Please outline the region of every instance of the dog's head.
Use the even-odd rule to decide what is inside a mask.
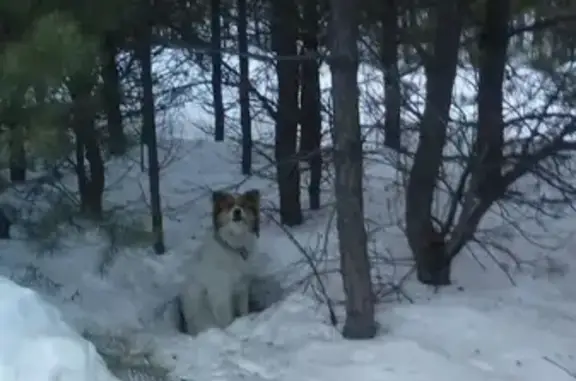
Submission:
[[[218,233],[225,231],[227,235],[231,235],[239,237],[250,233],[259,236],[260,191],[253,189],[241,194],[234,194],[222,191],[214,191],[212,199],[213,205],[212,209],[214,230]]]

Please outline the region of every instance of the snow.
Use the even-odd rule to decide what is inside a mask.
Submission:
[[[2,339],[0,347],[0,379],[4,381],[19,381],[23,380],[36,381],[114,381],[118,380],[108,370],[104,362],[97,352],[93,344],[84,339],[64,321],[59,310],[45,301],[33,290],[19,286],[10,280],[0,276],[0,327],[2,327]]]
[[[456,259],[453,286],[437,291],[418,284],[408,273],[410,254],[400,228],[403,211],[401,190],[396,184],[396,174],[386,162],[387,153],[375,142],[374,160],[366,160],[366,210],[377,291],[383,300],[376,311],[381,333],[371,341],[348,341],[339,334],[344,319],[342,287],[339,277],[336,239],[329,185],[323,195],[326,206],[318,212],[305,211],[306,224],[286,231],[276,222],[277,193],[265,143],[269,143],[265,122],[259,124],[254,166],[259,176],[241,177],[237,144],[212,142],[196,129],[212,119],[201,107],[186,106],[186,114],[167,119],[169,123],[187,123],[183,139],[161,135],[162,192],[168,252],[162,256],[152,255],[145,232],[149,227],[146,174],[139,170],[139,151],[107,163],[106,209],[115,211],[114,221],[121,229],[110,244],[110,227],[62,227],[60,240],[48,247],[27,240],[24,226],[15,226],[13,240],[0,242],[0,326],[4,334],[0,342],[1,380],[62,380],[54,367],[68,367],[77,380],[114,380],[103,368],[96,349],[119,380],[179,380],[212,381],[263,380],[342,381],[360,377],[366,381],[481,380],[563,381],[576,379],[576,296],[573,251],[576,216],[567,212],[562,218],[543,220],[520,211],[505,217],[495,208],[480,227],[484,236],[522,258],[521,266],[505,255],[468,250]],[[263,213],[259,251],[255,260],[261,273],[276,278],[288,291],[286,297],[261,313],[237,319],[227,330],[210,330],[195,337],[179,334],[175,327],[173,298],[185,276],[182,265],[209,223],[209,190],[222,187],[243,190],[256,187],[263,193]],[[318,267],[339,319],[338,327],[332,327],[317,281],[311,278],[310,260]],[[53,201],[19,203],[21,215],[54,208]],[[533,234],[527,237],[517,234],[511,221],[518,221]],[[67,176],[60,185],[74,191],[76,187],[74,176]],[[4,195],[11,202],[22,201],[20,190]],[[196,100],[209,98],[199,88]],[[309,205],[303,191],[303,206]],[[370,77],[361,82],[371,86]]]

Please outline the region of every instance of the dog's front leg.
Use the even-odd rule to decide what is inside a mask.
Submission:
[[[234,308],[233,301],[231,297],[222,295],[222,297],[213,300],[212,307],[213,305],[213,313],[216,323],[219,327],[223,329],[230,325],[234,319]]]
[[[239,317],[248,315],[250,311],[249,312],[249,307],[250,291],[249,287],[246,287],[243,289],[235,295],[236,309]]]

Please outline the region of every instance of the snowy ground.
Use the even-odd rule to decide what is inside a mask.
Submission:
[[[457,261],[454,286],[437,294],[410,281],[404,287],[413,302],[385,303],[379,307],[378,320],[382,326],[381,335],[373,341],[351,342],[342,339],[337,330],[330,325],[326,309],[311,296],[297,291],[262,314],[239,319],[226,331],[213,330],[194,338],[178,334],[169,320],[160,317],[178,282],[178,264],[195,243],[194,237],[208,224],[208,187],[228,186],[242,180],[233,161],[235,154],[228,145],[202,141],[180,141],[173,161],[163,172],[163,195],[167,210],[166,237],[170,252],[162,257],[154,257],[148,249],[121,249],[102,275],[100,265],[108,252],[101,236],[93,232],[80,236],[74,233],[54,253],[40,255],[24,242],[2,242],[1,270],[4,275],[35,288],[62,310],[66,320],[80,332],[89,335],[100,350],[108,345],[103,341],[113,338],[124,343],[123,354],[135,365],[140,358],[162,365],[174,378],[202,380],[290,380],[347,380],[360,374],[367,380],[506,380],[541,381],[545,376],[558,381],[574,379],[569,372],[576,372],[576,293],[572,286],[576,280],[568,268],[573,259],[569,247],[544,255],[517,237],[507,244],[524,258],[542,258],[542,262],[513,275],[519,286],[513,287],[504,273],[487,257],[480,257],[484,267],[465,254]],[[261,246],[262,270],[276,274],[286,287],[308,272],[302,263],[302,254],[286,233],[269,218],[264,218]],[[110,190],[106,199],[130,205],[141,196],[141,188],[146,189],[145,176],[135,168],[127,175],[125,162],[109,164],[110,176],[125,176],[122,185]],[[309,253],[315,252],[325,233],[329,211],[327,207],[291,233]],[[388,226],[374,236],[373,243],[382,252],[393,252],[397,258],[408,255],[403,240],[395,228]],[[369,217],[384,221],[391,212],[374,196],[389,176],[371,177],[372,191],[367,191]],[[242,190],[255,185],[264,191],[265,207],[275,204],[275,188],[269,180],[254,179],[242,185]],[[401,278],[407,269],[386,270],[387,265],[379,265],[388,282]],[[338,282],[332,280],[329,294],[337,300],[341,295]],[[562,225],[569,229],[576,220],[556,221],[558,232]],[[382,165],[369,167],[368,174],[384,170]],[[335,241],[330,237],[327,251],[334,252]]]
[[[93,345],[82,337],[64,321],[57,308],[43,300],[39,294],[31,290],[17,285],[4,277],[0,277],[0,325],[2,329],[2,343],[0,347],[0,379],[7,381],[26,380],[35,381],[48,380],[71,381],[93,380],[104,381],[113,381],[117,380],[109,371]]]
[[[261,155],[254,159],[259,176],[245,180],[239,173],[237,146],[197,138],[199,133],[187,128],[184,134],[189,140],[170,139],[162,141],[162,191],[168,254],[157,258],[147,247],[145,230],[148,224],[146,175],[139,170],[139,153],[107,163],[107,209],[115,210],[114,219],[123,230],[115,231],[115,245],[109,243],[111,226],[79,232],[68,226],[58,241],[40,244],[24,239],[21,226],[15,229],[16,240],[0,241],[0,274],[33,289],[61,311],[64,321],[93,342],[116,375],[123,380],[174,379],[201,381],[273,380],[336,381],[360,377],[367,381],[482,380],[560,381],[576,379],[576,276],[571,269],[576,263],[572,248],[576,215],[557,220],[543,220],[547,231],[543,231],[535,217],[517,214],[506,220],[494,209],[482,227],[483,234],[519,257],[524,263],[518,267],[511,258],[493,252],[466,251],[456,260],[453,286],[437,293],[404,276],[410,270],[409,251],[398,225],[403,215],[402,196],[395,184],[397,176],[378,156],[366,163],[366,210],[377,293],[386,301],[377,307],[381,333],[374,341],[347,341],[330,325],[326,305],[319,303],[318,283],[310,280],[310,258],[324,275],[328,295],[335,303],[340,325],[343,321],[341,286],[337,272],[336,244],[330,190],[324,195],[325,207],[317,212],[306,211],[306,225],[286,231],[275,222],[276,193],[271,166]],[[262,272],[273,276],[292,292],[284,300],[260,314],[239,319],[224,331],[212,330],[194,338],[176,333],[170,302],[183,278],[181,264],[209,224],[209,190],[222,187],[259,188],[264,196],[262,234],[257,261]],[[21,304],[1,287],[0,296],[13,304],[0,303],[0,323],[4,332],[27,331],[28,338],[48,326],[66,327],[56,312],[34,313],[45,307],[17,308]],[[7,341],[0,341],[0,372],[15,364]],[[0,377],[2,381],[47,381],[27,374]],[[22,202],[21,210],[55,206],[53,202]],[[519,221],[534,234],[526,238],[515,232],[512,221]],[[193,124],[209,124],[210,116],[195,108]],[[63,181],[73,192],[77,187],[72,176]],[[30,348],[29,361],[45,355]],[[13,326],[19,312],[27,325]],[[390,291],[402,282],[402,293]],[[550,247],[531,245],[529,239]],[[22,198],[22,192],[4,197]],[[309,204],[303,191],[303,206]],[[25,293],[29,301],[38,299]]]

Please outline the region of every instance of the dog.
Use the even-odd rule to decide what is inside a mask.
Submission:
[[[197,260],[193,263],[189,279],[179,296],[179,305],[182,331],[193,336],[209,328],[226,328],[237,317],[247,315],[250,311],[250,290],[253,273],[249,259],[255,250],[260,231],[260,191],[253,189],[242,194],[236,195],[222,191],[214,191],[212,195],[212,228],[207,234],[197,252]]]

